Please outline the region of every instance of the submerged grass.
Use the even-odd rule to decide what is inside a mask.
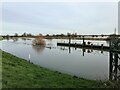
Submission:
[[[75,77],[66,74],[60,73],[56,71],[52,71],[33,64],[23,59],[19,58],[15,56],[0,50],[2,53],[2,88],[91,88],[106,87],[103,82],[97,81],[88,80],[80,78],[73,76]]]

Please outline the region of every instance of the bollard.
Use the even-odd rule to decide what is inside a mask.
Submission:
[[[75,42],[75,46],[76,48],[76,44]]]
[[[103,44],[101,44],[101,49],[103,49]]]
[[[84,35],[83,37],[83,46],[84,44]]]
[[[71,43],[71,38],[69,36],[69,47]]]
[[[91,48],[93,48],[93,44],[91,44]]]

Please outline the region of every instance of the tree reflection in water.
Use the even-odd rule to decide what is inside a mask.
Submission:
[[[12,42],[17,42],[18,40],[18,38],[16,37],[11,39],[14,41]]]

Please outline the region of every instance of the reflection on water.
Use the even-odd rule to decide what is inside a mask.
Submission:
[[[12,38],[13,41],[16,42],[18,41],[18,38]]]
[[[20,38],[25,41],[28,39],[26,38]]]
[[[120,81],[120,54],[111,52],[109,52],[109,61],[110,59],[109,68],[109,79],[112,80]]]
[[[33,63],[49,69],[54,70],[76,76],[88,79],[96,80],[107,80],[114,76],[110,76],[113,75],[117,74],[115,73],[113,73],[116,69],[115,68],[117,67],[112,66],[114,63],[111,64],[111,61],[114,62],[114,60],[110,60],[109,58],[111,55],[106,51],[89,49],[81,48],[77,48],[61,46],[57,46],[57,42],[58,42],[62,41],[59,39],[45,40],[46,44],[44,45],[32,45],[32,40],[34,40],[35,39],[27,40],[25,38],[25,41],[21,39],[17,39],[19,40],[16,42],[4,40],[0,42],[3,45],[1,49],[5,51],[27,60],[28,60],[28,56],[30,53],[31,57],[31,62],[33,62]],[[119,63],[115,65],[118,67],[119,67]],[[116,72],[118,73],[120,73],[120,71],[119,71]],[[118,70],[119,70],[119,68],[117,68],[117,71]],[[38,54],[35,53],[37,52]],[[117,61],[119,62],[119,60]],[[112,72],[112,74],[110,73]],[[27,44],[24,44],[25,43]],[[117,76],[118,78],[118,75]]]
[[[111,80],[120,81],[120,54],[116,52],[109,52],[109,80]],[[99,51],[102,55],[104,52],[103,50],[99,50],[89,49],[81,48],[83,53],[82,54],[84,57],[85,55],[85,53],[93,53],[94,51],[98,51],[99,54]],[[71,52],[72,54],[71,49],[74,48],[72,49],[77,50],[77,48],[69,47],[68,48],[68,49],[65,48],[67,47],[60,46],[60,50],[64,51],[64,50],[68,50],[70,54]]]
[[[44,45],[32,45],[32,48],[38,53],[42,53],[44,51],[45,47]]]
[[[85,53],[92,53],[96,52],[99,53],[103,54],[105,54],[103,53],[107,51],[99,50],[90,49],[82,48],[78,48],[82,50],[82,55],[84,56]],[[77,50],[77,48],[72,47],[68,47],[68,49],[66,47],[60,46],[59,45],[60,49],[60,50],[64,51],[67,50],[69,51],[67,52],[72,53],[71,50],[72,49]]]

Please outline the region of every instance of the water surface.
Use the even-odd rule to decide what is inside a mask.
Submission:
[[[88,79],[93,80],[108,80],[109,78],[109,52],[95,50],[76,48],[72,48],[61,46],[57,46],[57,42],[68,42],[68,40],[52,39],[45,39],[46,43],[46,46],[33,46],[32,44],[32,40],[34,39],[23,39],[19,38],[18,40],[14,40],[10,39],[11,40],[6,40],[0,41],[1,44],[2,42],[2,47],[0,47],[3,50],[19,57],[29,60],[29,54],[30,56],[30,61],[34,63],[43,67],[48,68],[52,70],[61,72],[66,73],[72,75],[78,76],[79,77]],[[94,41],[94,43],[99,44],[103,44],[107,46],[108,45],[105,41],[99,42],[101,41]],[[74,42],[80,43],[83,41],[78,40],[74,40],[71,42],[75,43]],[[84,50],[84,54],[83,52]]]

